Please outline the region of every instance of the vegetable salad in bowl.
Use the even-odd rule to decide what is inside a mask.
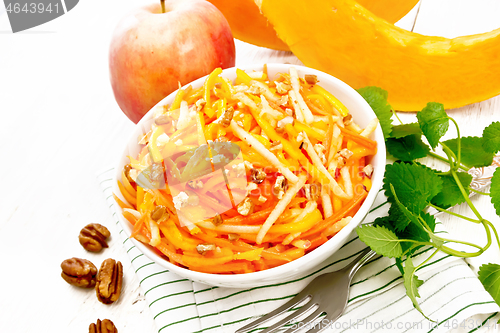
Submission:
[[[364,207],[362,216],[356,220],[350,230],[360,223],[368,209],[363,203],[367,201],[373,202],[376,193],[370,189],[378,190],[383,172],[383,163],[375,161],[381,149],[378,121],[373,112],[356,117],[351,114],[348,106],[322,85],[323,73],[298,66],[278,65],[265,65],[253,70],[233,69],[230,75],[218,68],[208,76],[180,89],[153,108],[139,124],[135,135],[120,165],[115,196],[130,231],[130,236],[160,262],[196,280],[201,276],[218,275],[224,280],[240,275],[257,275],[267,271],[275,271],[320,251],[346,227],[350,225],[360,208]]]

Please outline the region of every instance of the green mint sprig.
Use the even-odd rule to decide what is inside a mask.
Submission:
[[[494,235],[499,246],[500,242],[498,233],[493,224],[481,215],[469,198],[470,191],[475,191],[470,186],[473,177],[466,172],[472,167],[490,166],[496,153],[500,152],[500,122],[494,122],[484,129],[482,137],[461,137],[459,127],[455,120],[447,115],[442,104],[431,102],[417,114],[418,123],[392,125],[392,109],[387,101],[387,92],[377,87],[366,87],[358,90],[372,108],[379,119],[386,141],[386,147],[389,154],[399,160],[394,163],[386,166],[383,188],[391,206],[387,216],[377,218],[373,223],[360,226],[356,230],[360,239],[378,254],[396,259],[396,264],[403,276],[407,295],[411,300],[415,308],[427,318],[420,307],[418,301],[419,296],[418,289],[423,283],[415,273],[437,253],[441,252],[461,258],[480,256],[492,245]],[[433,216],[425,212],[428,207],[453,215],[467,221],[483,225],[488,241],[483,245],[441,237],[434,232],[436,222]],[[493,263],[480,266],[479,278],[485,288],[500,306],[500,265]],[[496,212],[500,217],[500,168],[494,172],[490,192],[481,194],[489,195]],[[415,160],[429,156],[445,162],[450,166],[447,171],[438,171],[421,164]],[[415,267],[412,260],[412,255],[423,246],[433,247],[434,251],[426,260]],[[475,217],[471,218],[446,210],[451,206],[467,203]],[[440,141],[450,128],[450,121],[456,129],[457,137],[450,140]],[[452,244],[463,244],[471,249],[467,252],[454,250]],[[440,145],[445,156],[439,155],[434,150]],[[423,136],[428,143],[424,143]]]

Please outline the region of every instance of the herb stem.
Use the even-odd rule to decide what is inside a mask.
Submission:
[[[438,247],[431,255],[416,267],[415,268],[414,272],[418,270],[433,258],[440,250]]]
[[[493,231],[495,235],[496,240],[499,247],[500,249],[500,238],[495,227],[490,221],[486,220],[485,221],[485,222]]]
[[[471,201],[469,197],[469,195],[466,191],[456,173],[456,171],[452,171],[452,175],[465,200],[469,206],[480,222],[483,222],[484,220],[481,215]]]
[[[456,165],[459,166],[461,165],[461,137],[459,127],[457,123],[453,118],[449,117],[448,117],[454,124],[456,128],[457,134],[457,156]]]
[[[400,123],[402,125],[403,123],[401,119],[399,117],[396,111],[394,110],[392,110],[392,112]]]
[[[444,209],[431,203],[428,203],[429,206],[441,212],[446,213],[453,216],[461,218],[465,220],[479,224],[482,221],[474,219],[473,219],[460,214],[455,213],[451,211]]]
[[[459,168],[458,164],[456,164],[457,158],[457,157],[453,151],[445,144],[441,142],[441,143],[443,150],[447,155],[449,159],[450,169],[451,170],[455,170]]]
[[[472,188],[470,186],[466,188],[469,189],[467,190],[474,192],[478,194],[483,195],[489,196],[491,194],[483,192],[482,192]]]
[[[427,153],[430,157],[431,156],[435,158],[444,162],[449,163],[449,160],[437,154],[430,151]]]
[[[471,243],[464,241],[455,240],[444,238],[437,236],[434,235],[434,237],[438,238],[438,239],[443,241],[444,242],[451,242],[465,245],[477,248],[478,249],[483,249],[483,247],[476,244]]]
[[[385,201],[385,202],[373,208],[371,208],[370,213],[378,209],[379,208],[380,208],[388,203],[389,203],[389,201]]]
[[[458,257],[465,258],[476,257],[482,254],[487,249],[485,248],[481,248],[479,251],[471,253],[464,252],[455,250],[450,248],[446,246],[442,246],[441,248],[440,246],[440,250],[445,253],[448,254]]]

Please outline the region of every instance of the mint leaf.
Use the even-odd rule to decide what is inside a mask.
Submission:
[[[403,161],[411,161],[419,158],[426,157],[430,150],[428,146],[421,140],[421,136],[413,135],[409,135],[401,138],[388,138],[386,141],[386,146],[389,153],[396,158]]]
[[[399,200],[392,184],[388,184],[390,185],[391,192],[394,198],[395,203],[390,206],[392,210],[395,206],[398,212],[394,213],[398,215],[398,223],[395,223],[396,231],[400,231],[404,230],[409,223],[412,222],[417,225],[419,225],[418,221],[416,216],[405,207]]]
[[[367,86],[369,87],[364,87],[357,90],[360,95],[364,98],[373,110],[379,120],[382,130],[384,134],[384,138],[389,138],[392,130],[392,111],[391,113],[392,107],[388,104],[387,99],[388,95],[387,91],[377,87],[371,86]]]
[[[465,199],[460,190],[455,180],[452,175],[439,175],[443,183],[441,192],[434,197],[431,202],[436,205],[445,209],[461,203],[465,202]],[[461,183],[465,189],[469,186],[472,180],[472,176],[470,174],[463,172],[457,172],[457,175]],[[469,192],[467,189],[467,193]]]
[[[444,109],[443,104],[432,102],[430,102],[421,111],[417,113],[418,122],[423,133],[427,139],[432,148],[436,148],[438,144],[441,137],[445,135],[449,127],[449,119]]]
[[[425,223],[430,229],[433,233],[435,231],[436,221],[434,216],[428,213],[421,213],[420,217],[421,216]],[[420,239],[423,241],[427,241],[429,240],[429,236],[426,232],[426,236],[424,236]],[[418,238],[414,238],[415,240],[419,240]]]
[[[487,152],[496,154],[500,149],[500,122],[496,121],[491,124],[483,130],[482,145],[483,149]]]
[[[357,228],[356,231],[361,241],[368,245],[372,250],[381,255],[392,258],[393,257],[400,257],[402,254],[402,250],[400,242],[398,238],[395,233],[382,226],[376,226],[364,225]]]
[[[415,134],[419,135],[423,134],[418,123],[411,123],[407,124],[397,125],[392,127],[392,131],[390,137],[395,138],[399,138]]]
[[[492,296],[496,303],[500,305],[500,265],[491,263],[487,264],[484,264],[480,266],[478,274],[479,279],[485,288],[490,294]]]
[[[405,229],[409,224],[411,222],[406,216],[396,203],[392,204],[389,210],[388,222],[386,222],[390,227],[388,226],[389,229],[393,231],[394,231],[399,237],[398,232],[405,230]]]
[[[395,163],[391,165],[387,165],[384,180],[384,186],[385,194],[391,202],[395,202],[389,185],[392,184],[400,202],[412,213],[419,214],[426,207],[428,202],[437,194],[441,191],[442,186],[442,182],[432,169],[419,164]]]
[[[493,204],[497,214],[498,215],[500,216],[500,168],[497,168],[494,173],[491,181],[490,194],[492,204]]]
[[[404,284],[406,291],[407,296],[411,299],[414,307],[423,315],[423,312],[420,307],[416,298],[420,296],[418,292],[418,288],[423,284],[423,281],[417,278],[415,274],[415,268],[413,264],[411,256],[408,256],[406,259],[404,269]]]
[[[476,137],[461,137],[461,163],[468,167],[478,167],[487,166],[491,164],[493,160],[494,154],[489,152],[485,151],[482,146],[482,138]],[[444,144],[450,148],[456,155],[458,154],[457,145],[457,139],[452,139],[444,142]]]

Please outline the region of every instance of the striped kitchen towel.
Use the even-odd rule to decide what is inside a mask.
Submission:
[[[437,322],[430,322],[414,309],[411,302],[405,295],[402,278],[393,260],[383,257],[372,259],[360,269],[353,280],[348,306],[343,316],[334,323],[323,322],[327,332],[416,332],[444,332],[454,329],[476,330],[482,324],[481,330],[493,324],[493,318],[500,309],[483,287],[473,272],[463,260],[443,254],[438,254],[419,270],[418,277],[426,282],[419,288],[419,302],[424,312]],[[154,263],[141,253],[127,237],[117,216],[121,213],[112,196],[112,183],[114,172],[111,168],[97,176],[110,209],[116,229],[123,237],[123,243],[129,255],[160,333],[187,333],[191,332],[224,333],[233,332],[240,327],[280,306],[298,293],[317,275],[340,269],[360,254],[366,247],[354,233],[350,240],[315,271],[302,278],[287,282],[248,289],[238,289],[214,287],[190,281],[173,273]],[[415,256],[415,265],[425,260],[432,250],[422,248]],[[374,210],[366,217],[367,222],[387,213],[384,206]],[[384,202],[385,198],[381,193],[375,203],[375,207]],[[439,232],[444,232],[442,225],[438,223]],[[291,322],[289,326],[301,324]],[[257,328],[256,333],[264,328]]]

